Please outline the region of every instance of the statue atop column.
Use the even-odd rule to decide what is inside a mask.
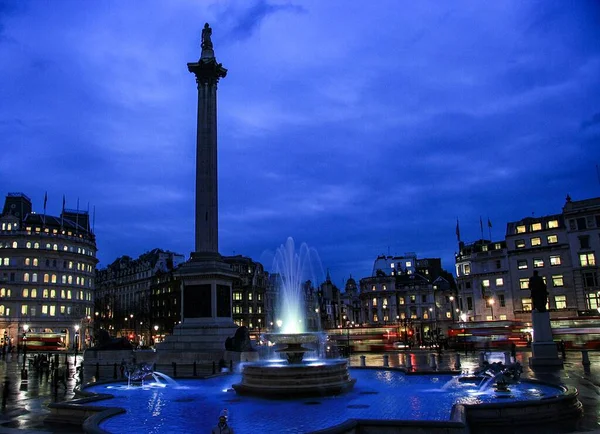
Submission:
[[[210,27],[208,23],[205,23],[202,33],[201,40],[202,38],[201,46],[202,50],[213,50],[213,46],[211,38],[212,33],[212,29]]]
[[[533,309],[539,312],[546,312],[546,306],[548,297],[548,293],[546,285],[542,277],[539,276],[537,270],[535,270],[532,277],[529,280],[529,287],[531,294]]]

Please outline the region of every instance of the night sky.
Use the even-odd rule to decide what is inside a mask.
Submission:
[[[23,192],[33,199],[35,211],[43,211],[44,193],[48,193],[48,214],[60,215],[64,193],[68,208],[95,209],[95,227],[101,268],[122,255],[136,256],[157,247],[188,255],[193,250],[196,105],[196,84],[185,64],[199,59],[201,29],[206,21],[211,24],[216,57],[230,72],[219,84],[219,152],[220,250],[223,255],[243,254],[270,266],[270,253],[289,236],[316,249],[335,283],[370,275],[376,255],[416,252],[419,257],[441,257],[444,268],[453,270],[457,217],[464,242],[480,239],[480,216],[487,239],[489,218],[493,239],[503,239],[508,221],[560,212],[568,193],[575,201],[600,195],[600,2],[583,0],[503,1],[249,1],[0,1],[0,194]]]

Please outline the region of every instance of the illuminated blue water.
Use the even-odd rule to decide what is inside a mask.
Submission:
[[[98,402],[94,405],[123,407],[128,412],[103,422],[100,427],[112,433],[144,434],[173,433],[208,433],[216,423],[219,413],[224,409],[228,410],[230,423],[238,434],[275,433],[304,433],[333,426],[352,418],[370,419],[431,420],[449,420],[452,406],[456,403],[474,404],[479,403],[498,402],[494,391],[480,392],[476,384],[459,383],[447,375],[423,375],[407,376],[399,371],[351,369],[351,375],[358,380],[353,390],[347,394],[335,397],[298,399],[285,401],[263,399],[236,395],[231,389],[231,385],[240,381],[240,375],[232,375],[203,380],[178,380],[179,387],[126,388],[112,384],[89,387],[86,391],[112,394],[115,398]],[[511,396],[501,398],[502,402],[535,399],[559,395],[563,392],[557,387],[527,383],[511,387]]]

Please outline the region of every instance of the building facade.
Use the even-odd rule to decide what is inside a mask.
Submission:
[[[155,328],[158,318],[156,301],[152,299],[163,295],[164,284],[168,276],[185,261],[185,257],[180,254],[159,249],[154,249],[141,255],[136,259],[126,256],[120,257],[104,269],[98,270],[96,274],[96,293],[94,313],[97,327],[107,329],[112,335],[127,337],[130,341],[143,346],[150,344],[156,332]],[[160,331],[164,334],[165,329],[170,330],[173,325],[167,322],[167,318],[162,318]],[[167,292],[164,298],[169,298],[169,308],[173,303],[177,305],[177,299],[171,300]],[[171,282],[166,288],[172,288]],[[152,291],[154,285],[156,290]],[[161,292],[157,294],[159,288]]]
[[[81,348],[90,343],[90,330],[94,302],[96,254],[96,239],[91,227],[88,213],[84,211],[63,209],[59,217],[34,212],[31,201],[24,193],[8,193],[0,219],[0,334],[3,344],[14,345],[30,336],[31,343],[34,336],[59,335],[64,345],[70,348]]]
[[[505,239],[500,241],[479,240],[468,244],[459,241],[459,250],[455,257],[459,307],[466,321],[507,320],[531,321],[532,305],[528,280],[536,270],[545,281],[548,289],[548,310],[552,319],[597,315],[600,307],[600,288],[598,284],[598,267],[596,261],[600,248],[600,198],[575,201],[568,197],[561,213],[537,217],[528,217],[507,224]]]

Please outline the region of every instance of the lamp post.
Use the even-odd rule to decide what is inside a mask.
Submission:
[[[23,358],[24,364],[26,359],[27,345],[27,333],[29,329],[29,325],[28,324],[24,324],[23,327]]]
[[[490,307],[491,311],[492,322],[494,319],[493,306],[495,302],[495,301],[491,296],[488,300],[488,303]]]
[[[261,318],[258,318],[257,323],[258,321],[258,330],[259,340],[260,342],[261,326]]]
[[[396,319],[397,333],[397,340],[400,341],[400,337],[399,339],[400,333],[400,324],[399,319],[400,321],[400,316],[398,315],[396,315]]]
[[[454,300],[454,296],[451,295],[449,298],[451,305],[451,319],[454,324],[454,306],[453,304]]]
[[[74,342],[75,356],[76,358],[78,354],[79,338],[79,333],[80,327],[78,324],[74,326],[75,333],[74,338],[75,336]]]
[[[158,335],[159,326],[158,325],[154,325],[154,329],[155,333],[154,343],[156,343],[156,339]]]

